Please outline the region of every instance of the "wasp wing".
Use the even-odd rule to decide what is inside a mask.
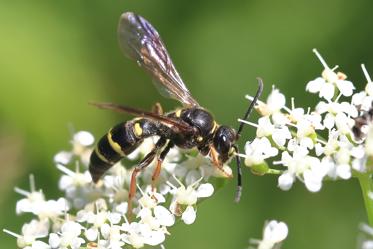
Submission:
[[[120,47],[125,55],[133,59],[148,72],[152,75],[154,83],[158,90],[163,96],[175,99],[181,102],[185,106],[198,106],[197,101],[193,98],[176,70],[168,53],[158,33],[150,23],[140,16],[130,12],[126,12],[121,16],[118,27],[118,35]]]
[[[195,133],[195,129],[187,123],[181,120],[170,117],[165,116],[156,114],[156,113],[146,111],[122,105],[111,103],[99,103],[91,102],[90,104],[103,109],[107,109],[112,110],[118,112],[131,114],[135,116],[145,117],[151,119],[158,121],[174,130],[178,132],[193,133]]]

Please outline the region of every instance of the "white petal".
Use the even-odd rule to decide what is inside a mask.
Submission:
[[[362,91],[363,92],[355,93],[352,97],[351,102],[353,105],[358,106],[362,105],[363,101],[366,96],[366,93]]]
[[[213,185],[209,183],[204,183],[206,184],[202,184],[198,187],[197,192],[197,197],[200,198],[204,198],[209,197],[213,194],[214,190]]]
[[[118,224],[120,222],[121,218],[122,217],[120,213],[110,213],[108,218],[111,224]]]
[[[358,114],[357,108],[353,105],[347,102],[342,102],[341,105],[341,111],[347,114],[348,114],[348,116],[352,117],[356,117]]]
[[[335,119],[334,115],[333,115],[329,113],[327,113],[324,119],[324,122],[323,123],[326,128],[331,129],[334,127],[335,121],[334,123]]]
[[[40,241],[35,241],[32,243],[32,247],[30,248],[35,249],[50,249],[51,247],[51,246],[44,242]]]
[[[315,150],[316,156],[320,156],[324,151],[324,149],[322,145],[320,144],[322,143],[316,143],[315,146]]]
[[[320,101],[316,106],[315,108],[318,113],[322,114],[328,111],[329,107],[329,104],[323,101]]]
[[[314,80],[308,82],[306,86],[306,91],[308,91],[312,93],[316,93],[320,91],[321,89],[321,87],[324,83],[325,85],[325,80],[323,78],[319,77]]]
[[[103,238],[108,239],[110,235],[111,228],[109,224],[106,223],[102,225],[100,229],[101,233],[103,237]]]
[[[366,159],[364,158],[362,159],[354,159],[352,162],[352,168],[357,171],[362,173],[366,171],[365,165],[366,163]]]
[[[286,124],[288,123],[288,119],[287,116],[280,112],[277,112],[272,115],[272,120],[275,125],[281,125],[281,126]]]
[[[165,234],[161,231],[151,231],[148,235],[145,241],[145,243],[151,245],[151,246],[155,246],[161,244],[165,239]]]
[[[351,174],[352,175],[350,166],[347,164],[341,164],[343,165],[338,165],[336,169],[337,174],[340,178],[344,179],[348,179],[351,178]]]
[[[54,156],[54,161],[55,163],[65,165],[69,163],[73,155],[71,152],[66,151],[62,151],[58,153]]]
[[[85,242],[82,238],[76,237],[72,239],[71,244],[71,248],[74,249],[80,249],[81,244],[85,243]]]
[[[48,242],[52,248],[56,248],[59,247],[61,240],[59,236],[55,233],[51,233],[49,236],[49,238]]]
[[[278,178],[278,185],[281,189],[286,191],[290,189],[292,187],[294,180],[294,175],[288,172],[284,173]]]
[[[98,233],[97,229],[93,228],[90,228],[86,230],[84,234],[85,234],[86,238],[90,241],[96,241],[98,234]]]
[[[69,187],[73,185],[74,181],[74,179],[70,176],[66,175],[62,175],[59,181],[59,189],[61,190],[65,190]]]
[[[268,240],[275,243],[278,243],[282,241],[287,237],[288,233],[288,229],[287,225],[283,222],[278,222],[274,220],[272,220],[265,227],[263,236],[264,240]]]
[[[286,141],[286,139],[290,139],[291,138],[291,134],[287,127],[283,127],[279,129],[275,129],[272,135],[272,138],[273,140],[277,145],[281,147],[285,145]]]
[[[272,114],[273,113],[274,113],[281,109],[281,108],[285,106],[286,101],[285,97],[279,90],[274,88],[270,94],[267,99],[267,104]]]
[[[319,96],[325,98],[327,100],[331,100],[333,98],[335,89],[333,84],[329,83],[324,83],[326,84],[323,84],[320,91]]]
[[[196,212],[192,206],[188,206],[184,212],[183,213],[181,218],[184,222],[184,223],[189,225],[190,224],[194,223],[194,222],[196,218]]]
[[[80,131],[76,133],[75,133],[73,137],[73,140],[84,146],[89,146],[93,144],[94,142],[94,138],[92,134],[86,131]]]
[[[352,95],[353,91],[355,88],[352,82],[344,80],[339,80],[335,83],[342,94],[343,95],[348,97]]]
[[[265,137],[271,135],[274,129],[274,127],[271,122],[269,117],[267,116],[259,118],[258,123],[258,127],[256,133],[257,137]]]
[[[322,185],[322,178],[316,173],[310,170],[306,170],[303,174],[305,184],[308,190],[312,192],[317,192],[321,189]]]
[[[154,209],[154,214],[156,219],[159,221],[160,225],[168,226],[172,226],[174,224],[175,220],[175,218],[173,214],[166,208],[162,206],[156,206]]]
[[[121,203],[115,207],[116,211],[117,211],[122,214],[126,214],[128,209],[128,204],[127,202],[123,202]]]

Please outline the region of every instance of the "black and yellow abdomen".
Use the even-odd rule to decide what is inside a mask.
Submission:
[[[89,169],[91,175],[94,182],[97,182],[104,173],[124,157],[134,151],[142,142],[144,138],[154,135],[157,135],[159,130],[159,125],[155,122],[151,120],[143,118],[138,118],[133,120],[121,123],[112,128],[109,132],[100,139],[91,155]]]

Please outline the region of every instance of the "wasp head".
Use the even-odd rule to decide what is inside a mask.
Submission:
[[[232,128],[227,126],[220,126],[216,131],[213,138],[213,145],[216,150],[219,154],[220,158],[223,163],[227,161],[232,154],[234,152],[233,147],[237,139],[236,131]]]

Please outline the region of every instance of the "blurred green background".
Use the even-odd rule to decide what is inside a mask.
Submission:
[[[52,162],[53,155],[60,150],[69,148],[69,123],[77,130],[89,130],[97,137],[107,131],[109,127],[127,117],[88,106],[89,101],[109,101],[147,109],[158,100],[169,110],[178,105],[175,101],[162,98],[151,84],[150,79],[135,63],[123,57],[118,48],[116,33],[117,21],[123,11],[132,11],[141,14],[151,21],[161,34],[177,68],[196,99],[213,113],[219,122],[237,127],[236,119],[242,115],[247,106],[244,94],[254,94],[256,87],[255,77],[260,76],[265,80],[265,97],[274,83],[289,97],[297,95],[296,106],[313,106],[318,99],[304,92],[306,82],[319,76],[323,68],[311,51],[316,46],[331,66],[337,64],[361,89],[365,81],[359,65],[364,62],[373,76],[372,15],[373,1],[318,0],[314,1],[243,1],[187,1],[161,0],[103,1],[95,0],[35,1],[1,0],[0,5],[0,194],[0,227],[20,232],[21,224],[31,218],[26,216],[15,217],[15,202],[21,197],[12,191],[15,185],[28,189],[28,174],[35,173],[37,186],[44,189],[48,198],[59,197],[57,185],[59,175]],[[310,194],[299,182],[287,193],[277,189],[277,177],[258,177],[245,170],[243,199],[239,205],[233,203],[235,181],[198,207],[198,220],[191,226],[180,224],[171,230],[172,234],[165,244],[166,248],[247,248],[249,238],[261,238],[264,221],[270,219],[285,220],[291,230],[283,248],[311,249],[318,248],[357,248],[358,224],[367,220],[357,180],[327,183],[319,194]],[[16,239],[1,233],[0,238],[1,248],[15,248]],[[241,144],[255,135],[252,129],[246,129]]]

